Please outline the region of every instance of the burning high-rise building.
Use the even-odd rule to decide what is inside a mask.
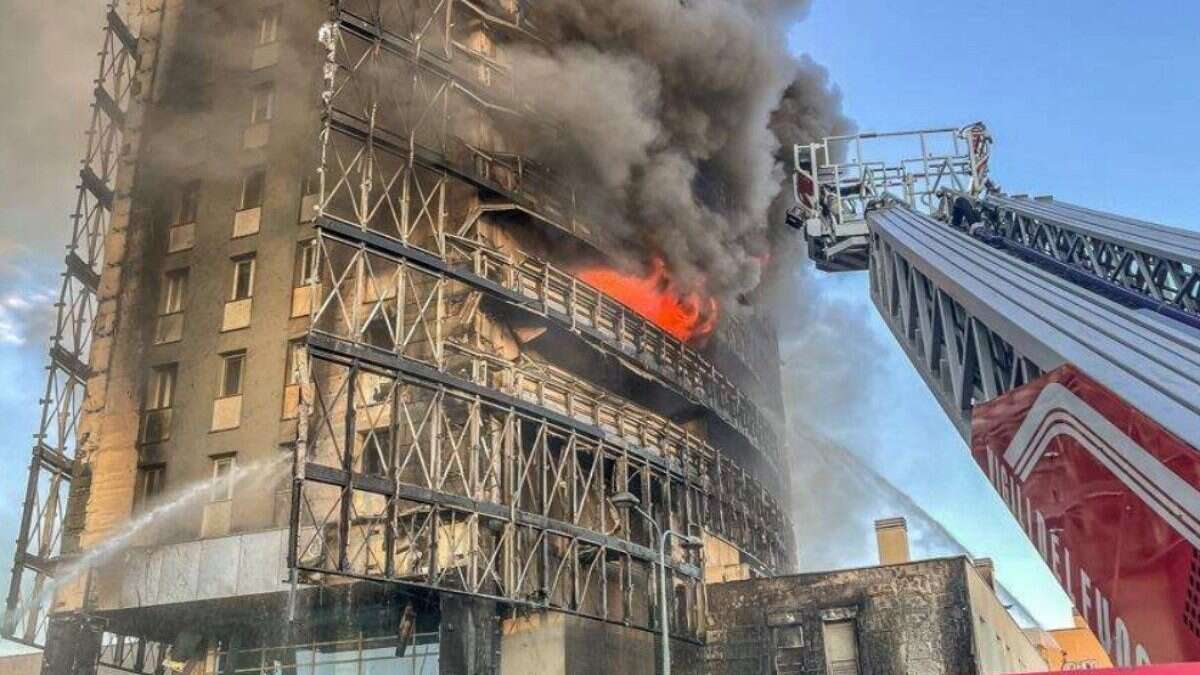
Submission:
[[[312,673],[334,663],[358,672],[532,672],[612,672],[650,667],[659,620],[658,550],[666,532],[668,616],[681,650],[701,640],[705,626],[705,583],[788,571],[794,563],[791,526],[783,501],[788,473],[781,443],[777,350],[771,329],[735,299],[756,284],[768,237],[738,221],[765,215],[778,174],[744,165],[728,145],[761,137],[771,106],[755,102],[762,133],[745,131],[746,120],[712,121],[711,137],[671,110],[684,84],[669,77],[624,83],[656,95],[663,122],[626,160],[606,159],[567,119],[590,108],[571,101],[582,76],[608,72],[587,42],[609,38],[581,30],[577,7],[520,0],[376,0],[306,1],[126,0],[110,10],[58,325],[5,628],[18,641],[47,645],[46,672],[71,672],[100,660],[135,671]],[[755,15],[789,3],[699,3],[700,7],[658,2],[686,20],[749,30]],[[732,95],[720,103],[731,116],[755,112]],[[679,241],[676,221],[713,241]],[[612,147],[632,141],[614,121]]]

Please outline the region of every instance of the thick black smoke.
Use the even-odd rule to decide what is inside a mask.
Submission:
[[[655,251],[663,256],[678,283],[732,299],[758,287],[772,237],[769,229],[783,224],[771,208],[787,178],[783,143],[811,140],[848,127],[836,92],[830,88],[824,71],[808,60],[797,60],[788,54],[783,30],[807,11],[808,0],[550,0],[538,4],[534,20],[545,41],[541,46],[514,48],[512,56],[519,97],[559,129],[558,135],[533,134],[522,141],[531,155],[577,185],[613,251]]]

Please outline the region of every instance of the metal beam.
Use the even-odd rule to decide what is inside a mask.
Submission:
[[[394,353],[347,341],[313,330],[306,338],[310,348],[321,357],[333,360],[342,360],[346,357],[434,384],[446,385],[505,407],[512,408],[549,421],[564,428],[582,433],[601,441],[620,447],[646,461],[672,473],[682,479],[686,477],[679,463],[649,452],[599,428],[546,408],[529,403],[523,400],[440,371]]]
[[[613,300],[607,299],[610,306],[627,315],[620,322],[626,325],[636,324],[640,330],[652,335],[654,343],[664,345],[663,350],[679,355],[674,363],[659,358],[638,362],[638,368],[651,372],[671,387],[679,397],[710,409],[724,423],[747,439],[748,446],[761,453],[764,459],[778,471],[781,465],[780,448],[773,430],[753,401],[700,355],[685,344],[671,337],[664,331]],[[484,290],[513,307],[553,320],[566,331],[585,337],[592,344],[624,358],[631,354],[618,335],[607,334],[580,318],[575,307],[567,307],[569,312],[560,311],[549,303],[545,288],[541,286],[539,298],[506,287],[478,274],[469,267],[451,265],[443,258],[398,240],[327,215],[316,218],[315,227],[333,240],[354,248],[364,247],[377,255],[413,263],[425,270]],[[572,277],[542,262],[542,274],[558,280]],[[703,385],[699,390],[687,385],[697,380]],[[520,280],[520,270],[513,269],[512,279]],[[605,299],[597,290],[590,289],[592,294]],[[512,268],[508,263],[500,263],[503,267]],[[332,287],[328,293],[338,293]],[[567,302],[577,299],[568,296]]]
[[[1076,283],[1127,305],[1138,304],[1195,327],[1200,327],[1200,233],[1165,226],[1093,210],[1046,198],[1029,198],[989,195],[972,201],[989,235],[1024,259],[1052,270]],[[961,193],[949,193],[950,198],[968,198]]]
[[[649,562],[657,563],[658,553],[653,548],[639,545],[628,540],[605,535],[562,521],[523,511],[516,511],[494,503],[471,499],[467,497],[440,492],[417,486],[361,474],[349,475],[345,472],[309,462],[305,468],[306,479],[314,482],[341,487],[347,487],[375,494],[428,504],[448,506],[460,510],[480,513],[496,520],[510,521],[517,524],[571,536],[598,546],[620,551]],[[695,565],[673,562],[667,566],[681,574],[694,578],[701,577],[701,570]]]
[[[1132,310],[1022,261],[979,240],[901,206],[891,206],[868,213],[872,236],[872,295],[887,324],[961,432],[968,433],[971,407],[1007,392],[1041,373],[1070,362],[1190,443],[1200,443],[1200,402],[1194,394],[1200,390],[1200,335],[1154,315]],[[930,305],[940,308],[941,330],[931,332],[934,316],[918,322],[915,314],[904,312],[896,297],[927,293],[926,313]],[[938,342],[932,349],[925,340]]]

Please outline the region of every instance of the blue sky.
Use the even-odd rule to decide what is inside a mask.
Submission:
[[[1102,2],[1010,0],[983,2],[857,0],[817,0],[807,20],[789,32],[792,52],[806,53],[829,69],[831,80],[843,91],[845,111],[865,130],[884,131],[985,121],[994,134],[993,174],[1007,191],[1041,194],[1182,227],[1200,228],[1200,88],[1195,77],[1200,58],[1200,2]],[[869,305],[864,274],[816,278],[810,290],[841,315],[855,317],[869,334],[839,337],[868,343],[876,356],[869,400],[842,415],[824,414],[819,429],[846,445],[938,520],[974,554],[994,557],[1000,578],[1041,623],[1052,626],[1069,622],[1068,602],[969,458],[964,445]],[[938,545],[915,543],[916,554],[943,555]]]

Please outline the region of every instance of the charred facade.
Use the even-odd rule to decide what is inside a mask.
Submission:
[[[34,645],[48,639],[44,598],[53,597],[46,668],[93,659],[148,673],[163,662],[205,665],[200,672],[299,672],[326,653],[403,661],[410,672],[490,672],[521,653],[522,635],[569,622],[557,635],[623,635],[650,656],[657,613],[655,526],[609,502],[614,493],[633,493],[657,526],[703,538],[704,550],[668,549],[671,630],[680,641],[699,643],[705,634],[705,580],[744,579],[792,570],[793,536],[785,504],[787,459],[780,447],[777,347],[770,329],[750,313],[728,313],[704,339],[684,340],[580,278],[583,269],[612,263],[581,189],[528,158],[513,125],[542,125],[514,84],[507,47],[540,40],[537,4],[510,0],[346,0],[335,2],[145,0],[112,6],[105,31],[106,51],[51,364],[47,409],[34,459],[6,622],[6,632]],[[97,556],[115,536],[129,547]]]
[[[709,587],[710,611],[722,618],[708,635],[702,672],[714,675],[751,675],[761,673],[852,675],[859,673],[902,673],[909,675],[1013,673],[1042,671],[1047,668],[1036,650],[996,596],[989,567],[957,557],[717,584]]]

